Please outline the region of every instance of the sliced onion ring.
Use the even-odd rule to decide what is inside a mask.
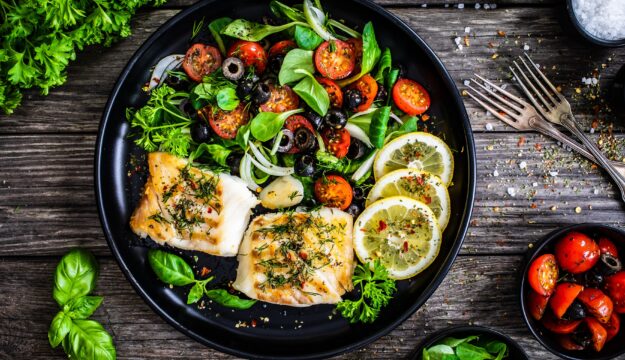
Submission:
[[[173,54],[163,58],[157,63],[152,72],[149,85],[147,91],[151,90],[156,87],[164,81],[168,75],[167,72],[176,68],[180,66],[185,56],[184,54]]]
[[[345,126],[345,128],[350,134],[350,136],[361,141],[366,145],[369,147],[373,147],[373,145],[370,140],[366,133],[358,126],[352,123],[348,122]]]

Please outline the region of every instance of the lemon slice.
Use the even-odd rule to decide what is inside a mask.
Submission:
[[[412,168],[420,170],[424,170],[440,177],[447,187],[452,181],[454,164],[452,152],[442,139],[428,133],[422,132],[414,132],[399,137],[388,143],[380,150],[375,159],[373,169],[376,180],[388,173],[395,170],[405,168]]]
[[[390,277],[396,279],[404,279],[414,276],[428,267],[434,260],[439,252],[441,244],[441,232],[436,217],[427,205],[417,200],[402,196],[394,196],[374,202],[363,211],[356,221],[354,228],[354,247],[356,254],[362,263],[372,262],[378,259],[388,269]]]
[[[439,177],[428,172],[414,169],[399,169],[391,172],[383,176],[378,180],[370,191],[367,199],[366,206],[382,198],[386,198],[399,195],[406,196],[425,203],[433,212],[437,218],[442,232],[445,229],[450,219],[450,198],[446,186]]]

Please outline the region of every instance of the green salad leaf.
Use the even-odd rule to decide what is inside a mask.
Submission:
[[[224,17],[213,20],[209,23],[208,28],[216,43],[219,49],[222,54],[226,54],[226,50],[225,46],[224,41],[221,36],[221,33],[226,26],[232,22],[232,19],[228,17]]]
[[[236,93],[235,88],[231,87],[224,87],[219,90],[216,95],[216,101],[218,106],[223,110],[227,111],[231,111],[235,109],[239,105],[240,101]]]
[[[277,17],[286,20],[301,22],[306,22],[305,16],[302,11],[296,8],[287,5],[275,0],[272,0],[269,5],[271,12]]]
[[[297,85],[293,87],[293,91],[312,109],[321,116],[325,116],[329,108],[330,104],[329,95],[323,86],[319,84],[319,83],[311,73],[302,69],[297,69],[293,72],[298,73],[305,74],[306,77],[300,81]]]
[[[381,57],[378,64],[378,69],[374,77],[377,82],[382,84],[386,84],[385,80],[388,74],[392,68],[392,59],[391,52],[389,48],[385,48],[385,49],[382,53]]]
[[[73,299],[87,295],[94,289],[99,271],[97,263],[94,256],[90,252],[80,249],[74,249],[65,255],[58,264],[55,272],[54,281],[53,296],[57,303],[62,306],[68,303]]]
[[[463,338],[448,337],[441,340],[432,346],[423,349],[422,354],[422,360],[456,359],[459,360],[501,360],[508,356],[508,348],[506,344],[498,340],[491,340],[487,342],[481,340],[480,336],[473,335]]]
[[[297,109],[281,113],[263,112],[258,113],[251,121],[249,125],[251,135],[256,139],[262,141],[268,141],[277,135],[282,128],[287,118],[292,115],[303,112],[303,109]]]
[[[224,166],[228,166],[227,162],[227,158],[233,150],[228,148],[225,146],[220,144],[216,144],[202,143],[192,152],[190,156],[190,160],[193,161],[204,156],[206,153],[209,159],[215,162],[219,165]]]
[[[380,58],[381,52],[376,39],[374,29],[372,23],[368,22],[365,26],[362,33],[363,49],[361,68],[360,73],[347,79],[336,82],[342,87],[351,84],[372,71]]]
[[[309,73],[314,73],[315,69],[313,62],[313,51],[300,49],[291,49],[286,55],[284,59],[278,75],[278,79],[281,85],[293,83],[306,77],[306,73],[296,72],[296,70],[304,70]]]
[[[383,147],[385,140],[389,118],[390,118],[391,108],[390,106],[384,106],[376,111],[373,116],[369,127],[369,137],[371,142],[375,147],[379,149]]]
[[[299,48],[306,50],[315,50],[324,40],[312,30],[309,28],[298,25],[295,28],[295,32],[294,37],[297,44]]]
[[[222,29],[221,34],[248,41],[259,41],[270,35],[286,30],[296,25],[305,26],[309,26],[305,23],[296,21],[277,26],[252,22],[244,19],[237,19],[232,22]]]

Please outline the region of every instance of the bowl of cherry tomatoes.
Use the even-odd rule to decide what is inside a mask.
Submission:
[[[595,224],[580,224],[563,228],[549,234],[539,246],[534,247],[528,256],[528,260],[521,277],[520,302],[523,316],[530,330],[539,342],[554,354],[566,359],[613,359],[625,353],[625,329],[621,329],[621,321],[625,321],[625,270],[622,264],[625,259],[625,232],[617,228]]]

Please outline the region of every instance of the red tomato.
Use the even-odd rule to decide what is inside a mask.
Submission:
[[[301,127],[305,127],[310,130],[312,134],[315,134],[314,128],[308,120],[304,116],[298,115],[291,115],[285,122],[284,127],[294,133],[297,129]],[[301,152],[294,144],[293,147],[287,152],[292,154]]]
[[[551,295],[555,288],[558,277],[558,269],[555,258],[552,254],[543,254],[532,262],[528,271],[528,280],[531,287],[539,294],[545,296]]]
[[[363,53],[363,42],[361,38],[351,38],[345,41],[353,48],[355,59],[355,67],[353,71],[354,75],[360,73]]]
[[[606,328],[607,334],[607,338],[606,342],[609,341],[617,335],[620,329],[620,319],[618,314],[614,313],[613,313],[611,317],[609,322],[604,325],[605,330]]]
[[[613,311],[613,304],[612,300],[599,289],[587,288],[581,292],[578,296],[579,301],[585,306],[590,313],[602,323],[608,323]]]
[[[270,84],[271,95],[269,100],[260,106],[260,110],[264,112],[269,112],[280,113],[299,108],[299,98],[295,92],[287,85],[281,86],[273,84]]]
[[[296,43],[292,40],[285,40],[275,43],[269,50],[269,58],[270,58],[277,55],[285,55],[291,50],[297,47]]]
[[[593,347],[597,352],[601,351],[607,340],[607,331],[597,320],[593,318],[588,317],[584,319],[592,335]]]
[[[343,93],[340,87],[332,80],[324,78],[316,77],[317,81],[324,87],[329,96],[330,102],[330,106],[336,108],[341,108],[343,105]]]
[[[565,349],[568,350],[572,350],[576,351],[580,350],[584,350],[584,347],[572,341],[571,337],[568,335],[562,335],[558,337],[558,341],[561,346]]]
[[[548,303],[550,298],[549,296],[543,296],[532,290],[528,294],[527,301],[527,305],[531,316],[536,320],[540,320],[543,316]]]
[[[197,82],[201,82],[203,77],[210,74],[222,65],[222,57],[218,49],[212,46],[196,43],[189,48],[182,63],[182,67],[191,80]]]
[[[315,51],[315,64],[317,69],[321,75],[332,80],[343,79],[350,75],[353,71],[355,66],[355,56],[354,51],[348,43],[340,40],[324,41]]]
[[[241,40],[237,40],[230,48],[226,54],[230,57],[236,57],[243,61],[246,67],[253,66],[256,72],[260,74],[264,72],[267,62],[267,55],[260,43]]]
[[[555,255],[559,266],[564,270],[573,274],[577,274],[585,272],[592,268],[598,262],[600,255],[600,249],[596,242],[586,235],[578,232],[569,232],[555,245]]]
[[[599,239],[598,244],[600,251],[601,254],[607,254],[611,255],[616,258],[618,258],[618,252],[617,248],[613,242],[607,238],[603,237]]]
[[[604,284],[606,292],[614,303],[615,308],[616,312],[621,313],[625,313],[625,271],[621,271],[607,277]]]
[[[367,74],[348,87],[358,90],[360,92],[362,100],[361,104],[354,110],[357,112],[361,112],[366,110],[370,108],[374,101],[378,91],[378,85],[374,78],[371,75]]]
[[[562,318],[569,307],[577,297],[583,290],[583,286],[573,283],[565,282],[557,285],[549,303],[552,310],[554,314],[558,319]]]
[[[581,324],[582,320],[563,320],[555,318],[552,314],[548,313],[542,318],[542,323],[545,328],[550,331],[557,334],[570,334]]]
[[[217,135],[225,139],[235,139],[238,129],[249,122],[249,114],[246,109],[245,105],[241,102],[238,107],[231,111],[225,111],[215,107],[207,106],[200,111],[203,116],[208,119],[210,126]]]
[[[423,86],[413,80],[402,78],[397,81],[393,87],[392,93],[393,99],[398,108],[407,114],[413,116],[419,115],[427,111],[430,106],[430,96]]]
[[[338,158],[342,158],[346,156],[350,147],[351,139],[349,132],[345,128],[341,129],[325,128],[321,134],[325,145],[329,151],[333,154]]]
[[[318,179],[315,183],[314,188],[314,194],[318,201],[327,206],[334,207],[344,210],[348,208],[352,200],[352,189],[349,183],[343,178],[337,175],[329,175]]]

